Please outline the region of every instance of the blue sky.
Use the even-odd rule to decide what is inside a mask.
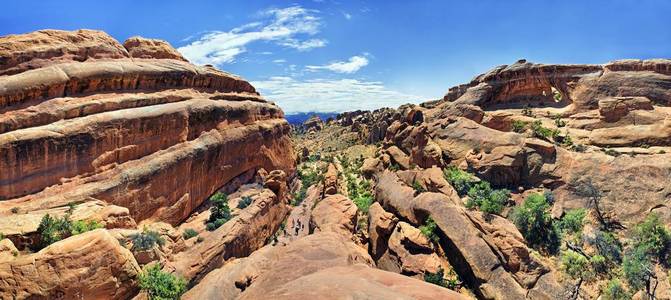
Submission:
[[[265,1],[58,1],[15,1],[3,4],[4,13],[0,15],[0,35],[23,33],[46,28],[71,30],[84,28],[104,30],[120,41],[135,35],[167,40],[195,63],[209,63],[250,80],[265,97],[276,102],[288,113],[303,111],[340,111],[375,108],[440,98],[450,86],[463,83],[497,65],[512,63],[521,58],[544,63],[600,63],[623,58],[671,58],[671,1],[662,0],[558,1],[469,0],[453,1],[335,1],[328,0],[295,2]]]

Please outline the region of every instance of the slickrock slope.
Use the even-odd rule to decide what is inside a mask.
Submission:
[[[72,298],[127,299],[138,294],[138,263],[160,262],[165,268],[189,279],[201,276],[230,257],[245,256],[263,246],[285,217],[288,198],[286,182],[294,174],[295,166],[288,125],[280,108],[262,98],[247,81],[211,67],[192,65],[166,42],[135,37],[121,44],[105,33],[91,30],[67,31],[45,30],[27,34],[0,37],[0,200],[0,232],[8,246],[1,265],[0,298]],[[244,209],[233,209],[234,218],[216,231],[205,231],[205,219],[200,219],[189,227],[176,227],[208,209],[210,196],[218,191],[235,190],[242,184],[252,181],[256,173],[258,185],[268,181],[268,188],[246,193],[254,202]],[[37,252],[46,233],[40,229],[46,214],[76,222],[93,222],[104,229],[68,237]],[[130,251],[134,234],[142,233],[143,229],[160,231],[166,243],[155,249]],[[208,240],[194,245],[195,238],[184,242],[181,232],[197,227]],[[196,256],[202,258],[201,265],[191,263]],[[241,201],[234,193],[231,200]]]

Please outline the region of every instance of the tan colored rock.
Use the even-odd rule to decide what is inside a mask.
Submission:
[[[392,161],[396,163],[400,167],[405,170],[410,169],[411,163],[410,165],[410,160],[409,156],[396,146],[391,146],[385,150],[387,154],[391,157]]]
[[[614,122],[627,115],[631,110],[654,110],[651,101],[645,97],[611,97],[609,98],[600,99],[598,103],[599,111],[600,115],[608,122]]]
[[[341,234],[345,237],[348,237],[352,235],[355,229],[357,212],[358,210],[357,206],[348,197],[338,194],[328,196],[322,200],[314,207],[310,221],[310,228],[312,232],[335,232]]]
[[[374,260],[377,261],[386,251],[388,247],[387,242],[398,220],[393,214],[386,212],[378,202],[374,202],[369,208],[368,213],[368,218],[369,248],[369,252]]]
[[[371,178],[375,176],[384,170],[384,166],[383,161],[377,158],[366,158],[363,162],[362,166],[360,170],[363,176],[367,178]]]
[[[104,229],[100,229],[74,236],[53,244],[34,254],[22,255],[11,261],[0,264],[0,294],[12,298],[28,298],[49,299],[57,297],[68,299],[80,298],[91,299],[126,299],[137,293],[136,278],[140,269],[131,253],[126,249]]]
[[[332,195],[337,193],[338,189],[338,171],[335,165],[331,163],[329,163],[326,173],[324,175],[324,194],[327,195]]]
[[[128,39],[123,43],[131,58],[154,59],[172,59],[184,61],[188,61],[184,57],[165,41],[156,39],[149,39],[135,36]]]
[[[0,240],[0,263],[8,262],[9,261],[13,259],[19,255],[18,249],[16,248],[10,239],[5,238],[5,239]]]
[[[227,260],[247,256],[264,245],[269,238],[276,232],[288,212],[288,206],[269,189],[256,190],[252,205],[240,211],[237,215],[217,229],[213,231],[202,232],[200,235],[203,241],[195,244],[181,252],[172,256],[171,260],[164,264],[164,270],[176,273],[191,282],[196,283],[210,271],[223,265]],[[233,195],[229,200],[229,207],[237,207],[232,204],[240,197]]]
[[[396,226],[388,240],[388,250],[377,262],[378,268],[410,276],[417,276],[422,280],[424,273],[437,273],[439,269],[443,269],[440,258],[435,252],[430,240],[416,228],[409,224],[401,221]]]
[[[86,30],[69,31],[53,30],[41,30],[31,33],[5,36],[0,38],[0,57],[6,58],[0,64],[0,75],[10,75],[62,62],[75,61],[85,61],[91,59],[116,59],[129,57],[128,53],[125,48],[110,36],[102,31]]]
[[[200,283],[195,286],[184,295],[182,299],[256,299],[269,297],[269,293],[278,289],[283,285],[297,279],[320,270],[332,267],[359,264],[373,265],[372,261],[364,249],[345,239],[339,233],[329,232],[320,232],[296,240],[285,246],[266,246],[247,257],[233,261],[207,274]],[[308,285],[303,288],[313,288]]]

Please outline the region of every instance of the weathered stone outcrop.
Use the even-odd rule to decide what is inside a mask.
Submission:
[[[29,34],[9,35],[0,38],[0,59],[0,76],[20,73],[25,71],[63,62],[92,60],[99,59],[116,59],[129,57],[127,50],[109,35],[101,31],[87,30],[68,31],[52,30],[41,30]]]
[[[246,258],[234,261],[212,272],[197,285],[184,295],[183,299],[258,299],[262,298],[283,299],[337,299],[350,298],[383,299],[389,298],[402,299],[460,299],[464,297],[452,291],[414,279],[372,268],[373,262],[364,250],[350,241],[344,240],[339,234],[322,232],[303,237],[285,246],[266,246]]]
[[[123,45],[126,49],[132,58],[154,59],[171,59],[187,61],[184,57],[165,41],[154,39],[148,39],[141,37],[131,37],[124,42]]]
[[[355,228],[357,212],[358,210],[356,205],[348,198],[340,194],[336,194],[325,197],[324,199],[317,203],[312,212],[310,223],[310,231],[315,232],[334,232],[342,234],[345,237],[352,236]]]
[[[19,298],[48,299],[58,298],[71,299],[81,298],[90,299],[127,299],[137,292],[136,279],[140,269],[132,255],[129,251],[121,246],[119,242],[103,229],[93,231],[78,235],[53,244],[35,254],[20,255],[12,260],[0,264],[0,293],[3,299]]]

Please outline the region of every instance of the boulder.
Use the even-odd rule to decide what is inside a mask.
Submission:
[[[369,252],[374,260],[377,261],[386,251],[388,247],[387,245],[387,241],[393,230],[396,226],[398,219],[393,214],[386,212],[378,202],[374,202],[369,208],[368,213],[368,227],[369,241]]]
[[[441,269],[445,269],[442,265],[441,260],[434,250],[434,247],[430,240],[416,228],[405,222],[398,222],[389,239],[387,252],[377,261],[378,268],[410,276],[414,276],[422,280],[425,273],[436,273]]]
[[[131,58],[152,59],[172,59],[184,61],[188,61],[184,57],[165,41],[156,39],[149,39],[135,36],[128,39],[123,43]]]
[[[393,162],[397,164],[400,168],[405,170],[410,169],[411,163],[410,165],[410,160],[409,156],[396,146],[392,146],[388,148],[385,151],[391,158]]]
[[[314,207],[310,221],[310,232],[333,232],[341,234],[345,237],[351,237],[355,229],[358,208],[348,197],[338,194],[328,196],[322,200]]]
[[[332,195],[337,193],[338,191],[338,171],[335,165],[331,163],[329,163],[326,173],[324,175],[324,194],[327,195]]]
[[[76,298],[95,299],[128,299],[138,291],[136,279],[140,269],[132,254],[126,249],[103,228],[77,235],[55,243],[34,254],[21,255],[10,261],[0,264],[0,294],[12,298],[41,298],[45,299],[58,298],[72,299]]]

